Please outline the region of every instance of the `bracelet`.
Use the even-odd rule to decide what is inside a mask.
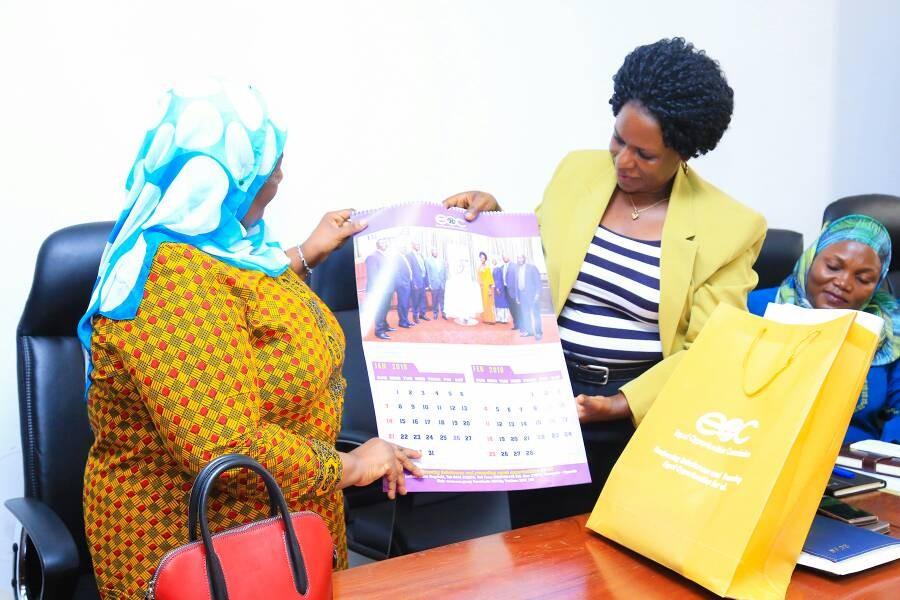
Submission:
[[[300,260],[307,273],[306,272],[307,278],[313,272],[313,268],[309,265],[305,258],[301,248],[301,244],[298,243],[296,246]]]

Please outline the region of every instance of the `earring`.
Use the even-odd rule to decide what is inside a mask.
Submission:
[[[686,161],[683,161],[681,167],[682,165],[682,169],[685,176],[686,175],[688,174],[688,166]]]

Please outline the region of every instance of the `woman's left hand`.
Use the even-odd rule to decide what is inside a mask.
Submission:
[[[576,400],[578,416],[581,423],[587,423],[613,420],[633,417],[626,398],[623,393],[619,392],[611,396],[590,396],[583,394],[577,395]]]
[[[310,236],[301,246],[303,256],[310,267],[314,267],[325,259],[332,252],[343,245],[352,235],[364,229],[368,224],[364,221],[351,221],[350,217],[353,211],[352,209],[345,209],[326,213]]]

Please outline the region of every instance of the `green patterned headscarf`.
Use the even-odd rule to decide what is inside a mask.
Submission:
[[[887,288],[886,280],[892,252],[890,236],[887,230],[879,220],[863,215],[856,214],[846,216],[825,224],[818,238],[803,253],[796,264],[792,273],[779,287],[776,298],[777,303],[792,304],[807,308],[813,308],[806,292],[808,273],[816,256],[825,248],[838,242],[853,241],[867,245],[873,249],[881,262],[881,271],[878,283],[872,296],[860,310],[881,317],[884,321],[881,339],[872,364],[878,366],[892,363],[900,357],[900,305]]]

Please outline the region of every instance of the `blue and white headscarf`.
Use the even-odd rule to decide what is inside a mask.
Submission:
[[[107,241],[88,310],[78,324],[78,335],[86,355],[86,385],[90,386],[92,320],[99,314],[119,321],[135,318],[156,251],[162,242],[187,243],[238,268],[256,270],[277,277],[289,267],[289,260],[262,220],[247,230],[240,222],[282,155],[287,132],[274,123],[260,94],[252,87],[209,80],[171,89],[162,98],[154,122],[146,134],[127,179],[125,205]]]

